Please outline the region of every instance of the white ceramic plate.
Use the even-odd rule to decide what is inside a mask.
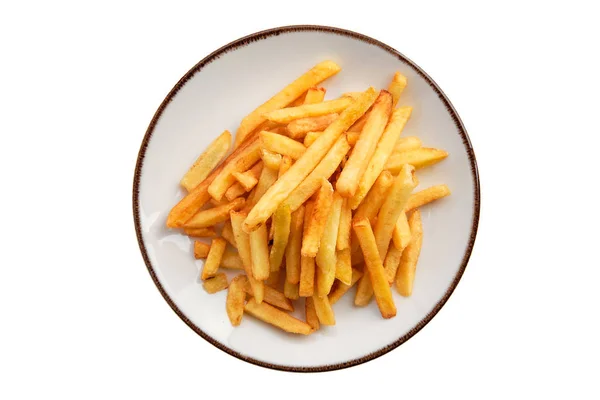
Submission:
[[[257,33],[231,43],[211,54],[194,66],[176,85],[158,109],[143,140],[135,173],[133,199],[135,225],[141,251],[152,278],[166,300],[180,318],[201,336],[219,348],[239,358],[262,366],[293,371],[325,371],[356,365],[380,356],[402,344],[428,323],[448,299],[463,274],[474,243],[479,215],[479,187],[475,157],[464,127],[448,99],[430,77],[411,61],[387,45],[360,34],[335,28],[316,26],[291,26]],[[408,77],[408,85],[398,104],[414,106],[413,114],[402,135],[419,136],[426,146],[446,149],[451,155],[440,164],[419,171],[420,189],[436,184],[447,183],[453,195],[423,209],[424,239],[412,296],[405,299],[393,290],[398,311],[395,319],[382,319],[374,301],[366,308],[352,306],[353,290],[334,306],[337,325],[323,328],[309,336],[299,336],[285,333],[247,316],[238,328],[230,326],[225,310],[226,290],[209,296],[196,278],[203,262],[194,260],[191,240],[164,225],[170,208],[184,195],[178,183],[196,157],[224,128],[234,132],[243,117],[313,65],[328,58],[342,66],[342,72],[324,83],[329,99],[348,91],[361,91],[371,85],[385,89],[395,71],[399,70]]]

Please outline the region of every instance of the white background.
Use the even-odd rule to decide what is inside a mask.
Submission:
[[[0,157],[2,221],[0,253],[0,398],[200,398],[234,396],[241,398],[340,398],[348,396],[402,398],[599,398],[599,249],[598,174],[600,64],[597,39],[600,34],[593,2],[438,2],[334,2],[307,1],[249,1],[237,6],[232,2],[63,2],[2,2],[0,8]],[[471,261],[458,288],[441,312],[415,337],[390,354],[355,368],[323,374],[292,374],[263,369],[232,358],[196,336],[171,310],[153,285],[138,250],[132,219],[131,192],[136,155],[147,125],[165,95],[185,72],[211,51],[239,37],[262,29],[291,24],[324,24],[355,30],[387,43],[423,67],[444,90],[460,114],[471,137],[479,163],[482,189],[482,207],[479,233]]]

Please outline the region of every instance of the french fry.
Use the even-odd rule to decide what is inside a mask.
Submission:
[[[319,320],[317,315],[312,297],[307,297],[305,300],[305,316],[307,324],[310,325],[313,330],[319,330],[320,326]]]
[[[295,160],[299,159],[306,151],[306,147],[302,144],[286,136],[266,131],[261,131],[260,135],[263,147],[269,151],[288,156]]]
[[[327,154],[311,173],[301,182],[299,186],[295,188],[284,202],[293,211],[310,198],[314,193],[318,191],[322,184],[323,179],[329,179],[333,174],[346,154],[350,149],[344,134],[336,142]]]
[[[291,212],[289,207],[282,204],[276,211],[273,216],[272,226],[274,231],[273,240],[273,244],[270,251],[270,257],[269,261],[271,272],[279,271],[285,252],[289,240],[291,224]]]
[[[226,302],[226,311],[229,319],[232,325],[236,326],[240,325],[244,310],[244,305],[246,297],[246,294],[244,290],[244,286],[249,283],[245,275],[238,275],[232,279],[231,283],[229,286]]]
[[[258,126],[266,120],[263,115],[267,112],[283,108],[299,97],[312,87],[318,84],[333,75],[339,72],[341,69],[337,64],[331,61],[325,61],[318,64],[310,70],[288,85],[280,92],[256,109],[243,119],[236,133],[235,145],[239,146],[251,132],[255,130]]]
[[[212,237],[216,236],[216,232],[214,228],[215,227],[208,227],[204,228],[184,228],[184,233],[189,236],[192,237]]]
[[[395,279],[396,275],[399,265],[403,250],[397,249],[395,246],[391,245],[388,250],[384,263],[384,269],[387,282],[392,285]]]
[[[352,286],[354,286],[363,275],[364,274],[360,271],[352,268],[352,276],[350,284],[346,284],[342,282],[338,282],[338,284],[333,288],[328,297],[331,305],[335,304],[346,292],[350,290]]]
[[[231,201],[226,201],[226,199],[217,200],[211,197],[209,201],[210,204],[214,207],[222,206],[227,204]]]
[[[342,97],[349,97],[353,99],[354,100],[358,99],[362,94],[362,92],[346,92],[342,94]]]
[[[203,286],[206,292],[210,294],[213,294],[219,291],[226,289],[228,286],[227,278],[226,274],[222,273],[218,273],[213,277],[208,278],[203,282]]]
[[[334,263],[333,268],[329,268],[325,270],[321,268],[317,267],[315,270],[315,277],[316,293],[312,294],[321,297],[326,297],[330,292],[332,287],[335,280],[336,267]]]
[[[221,262],[222,257],[227,245],[227,243],[224,239],[220,238],[216,238],[212,240],[212,241],[208,255],[203,267],[201,275],[201,279],[205,280],[212,277],[216,275],[218,269]]]
[[[397,221],[405,206],[412,191],[416,185],[414,178],[414,168],[407,164],[405,164],[394,181],[394,183],[387,193],[386,198],[379,211],[374,229],[377,245],[381,259],[384,260],[387,252],[390,241],[392,239],[393,231]]]
[[[261,303],[264,298],[264,283],[255,279],[252,274],[252,262],[250,246],[249,235],[242,228],[243,222],[248,215],[244,212],[238,212],[232,211],[230,214],[232,229],[234,235],[240,258],[241,258],[244,266],[244,268],[252,289],[253,295],[257,303]]]
[[[290,283],[288,280],[285,280],[284,285],[284,294],[286,298],[293,300],[297,300],[299,297],[299,284]]]
[[[223,255],[220,263],[220,267],[224,268],[240,270],[244,270],[244,266],[241,258],[238,253],[226,249]]]
[[[210,250],[210,245],[207,244],[199,241],[194,241],[194,257],[197,259],[205,258],[207,257]]]
[[[319,103],[323,101],[326,93],[326,89],[322,87],[313,87],[309,89],[308,90],[302,104],[312,104]]]
[[[402,107],[394,110],[388,123],[385,129],[367,166],[359,182],[355,194],[350,198],[349,202],[352,209],[356,209],[366,196],[383,169],[388,159],[392,153],[393,147],[401,133],[412,112],[412,107]]]
[[[378,178],[368,194],[358,208],[353,219],[357,219],[365,217],[372,221],[373,221],[386,198],[386,194],[394,182],[394,177],[387,171],[383,171]]]
[[[268,120],[282,124],[289,123],[295,120],[311,117],[316,117],[334,113],[338,113],[343,111],[355,101],[348,97],[342,97],[342,98],[311,104],[306,104],[299,106],[280,109],[263,114]]]
[[[285,253],[286,263],[286,282],[294,284],[298,284],[300,280],[301,258],[301,251],[304,219],[305,217],[305,207],[300,207],[299,209],[292,213],[289,238]]]
[[[320,324],[327,325],[335,325],[335,318],[333,310],[327,296],[320,297],[315,294],[312,298],[316,313]]]
[[[393,78],[388,87],[388,91],[391,93],[393,100],[393,107],[395,108],[398,102],[400,96],[403,91],[407,85],[407,79],[404,75],[399,72],[396,72]]]
[[[422,147],[422,143],[420,139],[416,137],[412,136],[408,136],[406,137],[399,137],[393,149],[393,153],[404,152],[416,149]]]
[[[270,151],[263,148],[262,150],[261,148],[261,158],[265,167],[266,167],[273,170],[279,170],[280,165],[282,160],[282,156],[279,154]]]
[[[309,216],[310,220],[308,228],[308,233],[304,235],[301,250],[301,255],[308,257],[316,257],[320,246],[320,242],[325,228],[333,201],[333,188],[331,184],[328,180],[323,178],[321,181],[321,186],[317,194],[311,215]]]
[[[371,112],[370,108],[366,113],[353,124],[348,130],[348,132],[353,132],[358,133],[360,134],[364,128],[365,125],[370,116]]]
[[[258,179],[251,174],[247,174],[248,171],[244,173],[238,172],[233,172],[232,174],[235,179],[240,183],[245,190],[246,192],[251,190],[258,183]]]
[[[360,137],[360,133],[354,132],[350,132],[350,131],[346,134],[348,142],[351,147],[354,147],[358,141],[359,137]]]
[[[291,107],[295,107],[304,104],[308,91],[293,101],[287,106]],[[266,123],[274,124],[276,124],[271,121],[268,121],[267,119]]]
[[[210,227],[221,222],[228,220],[230,211],[235,211],[240,210],[244,205],[246,201],[242,198],[237,198],[228,204],[200,211],[189,220],[184,226],[186,228],[203,228]]]
[[[277,289],[280,285],[280,275],[281,270],[277,270],[279,271],[271,271],[269,277],[265,282],[264,280],[265,285],[267,285],[275,289]]]
[[[244,195],[246,192],[245,188],[238,182],[236,183],[235,183],[227,189],[224,196],[228,201],[232,201],[237,198]],[[211,203],[214,199],[211,198]]]
[[[287,125],[287,130],[289,134],[289,137],[297,140],[305,137],[308,132],[315,131],[322,131],[325,129],[340,116],[336,113],[333,113],[320,116],[303,118],[298,119],[291,122]]]
[[[292,158],[286,155],[282,157],[282,159],[278,172],[278,179],[282,177],[292,165]]]
[[[405,207],[405,212],[409,212],[417,208],[444,197],[449,196],[451,192],[447,185],[443,184],[444,185],[439,185],[433,186],[415,193],[411,194]]]
[[[319,297],[328,296],[336,276],[336,268],[337,264],[336,255],[336,246],[343,198],[336,191],[333,195],[332,203],[320,241],[320,243],[316,257],[316,261],[317,265],[321,271],[317,271],[317,292]],[[350,268],[349,258],[348,261],[348,267]]]
[[[420,211],[417,208],[409,217],[409,225],[412,233],[412,237],[411,241],[404,251],[400,261],[396,277],[396,286],[400,294],[406,297],[411,296],[412,292],[416,269],[417,264],[422,245],[423,233]]]
[[[348,248],[341,250],[337,251],[336,263],[336,267],[335,278],[347,285],[350,285],[352,280],[351,255],[351,250],[348,246]]]
[[[299,297],[308,297],[312,296],[314,292],[315,274],[315,261],[314,257],[309,257],[301,256],[300,267]],[[303,226],[303,235],[302,242],[304,239],[304,235],[308,234],[308,229],[310,222],[310,216],[312,213],[313,203],[312,201],[308,201],[305,206],[305,216]]]
[[[264,286],[264,297],[263,301],[274,306],[287,311],[295,311],[292,303],[284,294],[269,286]],[[252,288],[247,280],[243,289],[245,292],[252,296]]]
[[[249,233],[250,246],[252,265],[252,275],[256,280],[261,281],[268,279],[270,268],[269,262],[268,235],[266,225],[263,225],[256,230]]]
[[[373,103],[377,94],[373,88],[369,88],[360,99],[356,101],[342,112],[339,118],[328,127],[286,173],[286,179],[278,180],[257,203],[250,212],[243,226],[246,231],[252,231],[269,218],[275,210],[306,177],[311,173],[347,128],[359,118]]]
[[[317,137],[321,135],[324,131],[310,131],[312,132],[307,132],[304,138],[304,146],[308,148],[311,145],[316,141]]]
[[[229,131],[225,130],[222,134],[218,136],[198,158],[181,180],[180,185],[190,192],[193,189],[206,179],[213,169],[216,167],[226,154],[229,149],[231,142],[231,135]]]
[[[407,214],[403,211],[400,215],[395,225],[392,236],[393,244],[395,248],[401,251],[407,246],[411,239],[411,234],[406,215]]]
[[[372,298],[373,294],[373,288],[371,282],[370,277],[368,273],[363,273],[363,274],[358,283],[354,301],[355,306],[365,306],[369,304]]]
[[[278,173],[278,169],[273,169],[266,167],[268,168],[263,168],[257,184],[251,193],[248,197],[246,204],[246,209],[251,209],[256,203],[264,194],[268,189],[268,188],[274,184],[277,179]]]
[[[351,229],[352,217],[352,211],[348,203],[348,199],[344,199],[342,205],[340,216],[340,220],[337,239],[336,248],[338,251],[350,248]]]
[[[409,164],[413,166],[417,169],[433,165],[445,159],[448,155],[447,151],[431,148],[419,148],[414,150],[398,153],[393,153],[389,158],[384,168],[387,169],[394,174],[398,173],[403,164]]]
[[[359,183],[374,153],[378,142],[384,131],[389,119],[392,108],[392,98],[389,92],[385,91],[381,91],[372,108],[371,113],[354,148],[339,177],[336,184],[336,189],[343,197],[352,197],[355,193]],[[377,172],[375,177],[379,175]]]
[[[234,237],[230,219],[229,221],[225,221],[225,222],[222,229],[221,234],[222,237],[229,242],[229,244],[235,248],[237,248],[237,245],[235,241],[235,237]]]
[[[235,183],[236,181],[232,174],[235,172],[244,172],[254,165],[260,158],[260,151],[261,143],[259,139],[246,146],[239,156],[226,165],[210,184],[208,188],[208,192],[215,200],[221,200],[227,189]]]
[[[396,308],[392,296],[390,286],[386,278],[385,273],[376,241],[368,219],[364,218],[353,223],[353,228],[358,238],[365,260],[366,269],[370,278],[375,298],[381,314],[384,319],[393,318],[396,314]]]
[[[263,321],[279,328],[287,332],[307,335],[313,332],[310,325],[270,305],[265,302],[261,303],[257,303],[253,297],[246,304],[244,308],[245,312]]]

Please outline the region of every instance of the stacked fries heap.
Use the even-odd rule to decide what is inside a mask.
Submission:
[[[198,159],[180,182],[189,193],[169,212],[167,227],[183,229],[184,234],[198,238],[214,237],[210,245],[198,240],[194,244],[194,257],[206,259],[200,275],[206,292],[213,293],[228,288],[226,309],[232,325],[239,325],[244,312],[291,333],[310,334],[323,325],[335,325],[333,306],[352,286],[357,285],[354,304],[365,307],[374,297],[383,318],[395,317],[396,309],[391,290],[393,282],[401,296],[410,296],[423,236],[419,207],[451,193],[445,184],[412,193],[418,183],[414,170],[440,162],[448,155],[445,151],[424,147],[417,137],[400,137],[411,114],[412,107],[395,107],[407,83],[406,77],[397,71],[387,89],[378,91],[371,87],[363,92],[346,93],[338,99],[324,100],[325,89],[316,85],[340,71],[340,66],[327,60],[312,68],[242,120],[236,135],[233,152],[227,156],[232,138],[228,131],[223,132]],[[292,301],[305,297],[305,322],[290,315],[294,308]],[[229,282],[220,268],[244,271]]]

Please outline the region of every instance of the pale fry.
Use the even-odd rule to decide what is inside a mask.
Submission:
[[[389,247],[384,263],[384,268],[386,279],[389,285],[392,285],[396,276],[400,261],[403,251],[398,249],[393,245]]]
[[[397,249],[401,251],[407,246],[411,239],[411,234],[405,211],[403,211],[400,215],[395,225],[392,236],[393,246]]]
[[[363,273],[363,275],[360,279],[357,286],[357,290],[355,295],[354,304],[357,306],[365,306],[369,304],[372,298],[373,294],[373,290],[370,278],[368,273]]]
[[[297,300],[299,297],[299,284],[297,283],[292,283],[287,280],[285,280],[284,285],[284,294],[286,298],[293,300]]]
[[[252,275],[256,280],[261,281],[268,279],[270,270],[269,261],[268,234],[266,226],[264,224],[256,230],[251,232],[249,235],[252,266]]]
[[[208,227],[204,228],[184,228],[184,233],[189,236],[192,237],[212,237],[216,236],[216,232],[214,228],[215,227]]]
[[[287,244],[289,240],[291,224],[291,212],[289,206],[281,205],[276,211],[273,216],[272,227],[274,231],[273,240],[273,244],[270,251],[270,257],[269,261],[271,272],[279,271],[281,265],[284,257]]]
[[[242,198],[238,198],[227,204],[200,211],[184,224],[185,228],[203,228],[210,227],[221,222],[228,220],[230,211],[239,211],[244,205],[246,201]]]
[[[392,153],[393,147],[401,133],[412,112],[412,107],[402,107],[397,109],[393,112],[387,125],[366,168],[364,173],[361,177],[356,191],[349,201],[351,209],[356,209],[368,193],[375,181],[382,171],[388,159]]]
[[[322,131],[310,131],[312,132],[307,132],[303,142],[305,147],[307,147],[307,148],[315,142],[318,136],[319,136],[324,132]]]
[[[337,259],[336,258],[336,245],[342,204],[343,200],[339,193],[335,192],[333,198],[331,207],[323,233],[321,237],[319,248],[316,257],[316,262],[318,267],[317,276],[317,290],[318,296],[322,297],[328,295],[330,291],[336,276]]]
[[[248,282],[247,278],[243,275],[238,275],[232,279],[228,292],[226,300],[226,311],[230,321],[233,326],[238,326],[241,322],[244,310],[244,304],[246,296],[244,289],[244,287]]]
[[[327,296],[321,297],[313,295],[312,299],[319,322],[324,325],[335,325],[335,318],[333,310]]]
[[[322,87],[311,87],[306,93],[306,95],[303,101],[303,104],[313,104],[318,103],[323,101],[326,93],[326,89]]]
[[[306,104],[299,106],[280,109],[264,114],[264,116],[271,121],[284,124],[289,123],[295,120],[311,117],[316,117],[334,113],[338,113],[343,111],[355,101],[348,97],[343,97],[338,99],[325,101],[312,104]]]
[[[245,212],[231,212],[230,215],[232,229],[236,242],[240,257],[242,260],[246,274],[251,285],[254,297],[258,303],[262,303],[264,296],[264,286],[263,282],[256,280],[252,274],[252,262],[249,238],[249,235],[242,228],[242,224],[247,215]]]
[[[303,227],[305,215],[305,207],[301,207],[293,213],[292,212],[289,239],[285,252],[286,264],[286,282],[294,284],[298,284],[300,280],[301,258],[301,251],[303,231]]]
[[[264,302],[260,304],[256,302],[254,298],[251,298],[246,304],[244,308],[245,312],[265,322],[275,326],[287,332],[307,335],[313,332],[311,326],[303,321],[297,319],[283,311],[280,310]]]
[[[310,174],[301,182],[299,186],[295,188],[284,202],[293,211],[310,198],[314,193],[318,191],[321,186],[323,179],[329,179],[338,167],[344,157],[350,149],[344,134],[336,142],[327,154]]]
[[[388,91],[391,93],[393,100],[393,107],[396,107],[400,96],[404,90],[407,85],[407,79],[404,75],[399,72],[396,72],[393,78],[388,87]]]
[[[340,282],[333,288],[328,297],[331,305],[335,304],[342,296],[353,287],[364,274],[360,271],[352,268],[352,276],[350,284],[348,285],[344,283]]]
[[[342,250],[337,251],[336,263],[336,267],[335,278],[345,284],[350,285],[352,280],[351,255],[351,250],[349,247]]]
[[[194,244],[194,256],[196,259],[200,259],[205,258],[207,257],[210,250],[210,245],[199,241],[195,241]]]
[[[222,134],[218,136],[198,158],[181,180],[180,183],[186,190],[190,191],[200,184],[220,162],[226,154],[229,149],[231,142],[231,135],[229,131],[225,130]]]
[[[264,286],[264,297],[263,301],[281,309],[288,311],[295,311],[292,303],[284,294],[269,286]],[[247,281],[243,289],[247,293],[252,296],[252,288]]]
[[[405,207],[405,213],[427,204],[431,202],[450,195],[451,192],[447,185],[443,184],[444,185],[439,185],[433,186],[415,193],[411,194]]]
[[[206,292],[210,294],[213,294],[220,291],[225,289],[228,287],[228,283],[226,274],[222,273],[217,273],[214,277],[208,278],[203,282],[203,286]]]
[[[282,160],[282,156],[279,154],[275,153],[263,148],[262,150],[261,148],[261,158],[265,167],[266,167],[273,170],[278,170],[280,166]]]
[[[336,189],[343,197],[350,197],[354,195],[357,189],[360,180],[363,175],[388,122],[392,108],[392,98],[389,92],[385,91],[381,91],[372,108],[371,113],[354,148],[339,177],[336,184]]]
[[[386,198],[379,211],[374,229],[377,246],[381,259],[384,260],[397,221],[405,206],[412,191],[416,185],[414,177],[414,169],[412,166],[405,164],[400,171],[393,184],[387,193]]]
[[[386,194],[394,181],[393,175],[387,171],[383,171],[378,178],[368,194],[358,208],[354,216],[354,219],[365,217],[372,221],[377,215],[381,206],[385,200]]]
[[[306,147],[302,144],[286,136],[266,131],[260,132],[261,143],[264,148],[272,152],[288,156],[295,160],[299,159],[306,151]]]
[[[292,158],[286,155],[282,157],[282,159],[278,172],[278,179],[282,177],[292,165]]]
[[[308,132],[315,131],[321,131],[325,129],[340,116],[336,113],[333,113],[320,116],[303,118],[290,122],[287,126],[287,131],[290,137],[297,140],[304,138]]]
[[[376,241],[368,219],[364,218],[353,223],[353,228],[357,236],[364,255],[366,268],[370,279],[374,295],[382,317],[387,319],[396,316],[396,308],[392,296],[390,286],[386,278],[385,273]]]
[[[238,253],[226,249],[223,255],[221,260],[220,267],[239,270],[244,270],[244,266],[241,258]]]
[[[419,148],[414,150],[398,153],[393,153],[389,158],[385,166],[386,169],[395,174],[398,173],[403,164],[408,164],[412,165],[418,169],[433,165],[445,159],[448,155],[447,151],[431,148]]]
[[[336,248],[338,251],[350,248],[351,229],[352,217],[352,211],[348,203],[348,199],[344,199],[343,202],[340,215],[340,218]]]
[[[225,221],[225,222],[222,229],[221,234],[222,237],[229,242],[229,244],[235,248],[237,248],[237,245],[235,241],[235,237],[234,237],[230,219],[229,221]]]
[[[314,292],[315,274],[315,258],[302,256],[301,255],[300,269],[299,296],[304,297],[312,296]],[[306,234],[307,234],[310,221],[310,216],[312,213],[313,203],[312,201],[308,201],[305,206],[305,216],[303,226],[303,241]]]
[[[318,316],[317,316],[312,296],[305,299],[305,316],[307,324],[310,325],[313,330],[318,330],[320,327]]]
[[[417,208],[409,217],[409,225],[412,233],[412,237],[411,241],[404,251],[401,258],[396,277],[396,287],[401,295],[407,297],[412,294],[413,284],[415,276],[416,268],[422,245],[423,233],[420,211]]]
[[[246,192],[251,190],[258,182],[258,179],[251,174],[238,172],[233,172],[232,174],[235,179],[242,185]]]
[[[275,210],[290,194],[312,171],[319,163],[346,129],[359,118],[373,103],[377,94],[374,88],[369,88],[360,98],[342,112],[339,118],[328,127],[306,151],[302,157],[286,172],[286,179],[278,180],[265,194],[253,208],[249,214],[243,226],[247,232],[255,229],[269,218]]]
[[[242,120],[236,133],[235,144],[237,146],[244,141],[244,139],[262,123],[267,119],[262,115],[267,112],[283,108],[299,97],[312,87],[316,85],[342,70],[337,64],[331,61],[325,61],[318,64],[288,85],[280,92],[275,95],[252,112]]]
[[[310,220],[308,229],[308,233],[304,237],[301,246],[301,255],[308,257],[316,257],[320,246],[320,241],[324,231],[328,218],[329,212],[331,208],[333,200],[333,188],[331,184],[328,180],[323,178],[321,181],[321,186],[317,194],[311,215],[309,216]]]
[[[330,292],[334,282],[335,282],[336,267],[334,263],[333,268],[324,269],[317,267],[315,270],[316,292],[314,295],[320,297],[326,297]]]
[[[218,269],[221,262],[222,257],[226,249],[227,243],[224,239],[220,238],[216,238],[212,240],[212,241],[208,255],[203,267],[201,275],[201,279],[205,280],[212,277],[216,275]]]
[[[394,153],[403,152],[413,150],[422,147],[422,143],[420,139],[416,137],[412,136],[408,136],[406,137],[402,137],[398,138],[393,150]]]
[[[251,193],[248,197],[246,204],[246,209],[251,209],[256,203],[264,194],[270,186],[272,186],[277,179],[278,174],[278,170],[267,167],[268,168],[263,168],[257,184]]]

